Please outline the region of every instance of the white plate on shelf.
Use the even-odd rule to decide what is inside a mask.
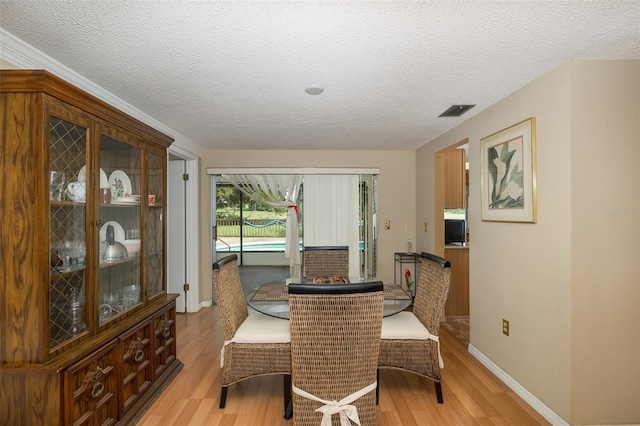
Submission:
[[[111,202],[111,204],[120,205],[139,205],[140,203],[140,201],[136,200],[130,200],[124,199],[119,198],[114,201]]]
[[[120,196],[118,200],[122,202],[139,202],[140,200],[139,196],[129,195],[121,197]]]
[[[132,194],[132,187],[131,182],[128,176],[124,171],[120,170],[114,170],[109,177],[108,183],[111,188],[112,196],[112,203],[119,198],[123,196],[127,196]]]
[[[102,168],[100,168],[100,188],[109,188],[109,182],[108,178],[106,174]]]
[[[119,197],[116,201],[112,201],[112,204],[134,205],[138,205],[140,204],[140,200],[139,196],[135,196],[132,195],[128,196]]]
[[[125,232],[122,226],[118,222],[112,221],[108,221],[101,227],[100,232],[100,241],[106,240],[106,233],[108,225],[112,225],[114,229],[114,240],[122,243],[125,239]]]
[[[106,174],[102,168],[100,168],[100,188],[106,188],[110,187],[108,178]],[[86,166],[83,166],[80,170],[78,174],[78,182],[85,182],[86,180]]]

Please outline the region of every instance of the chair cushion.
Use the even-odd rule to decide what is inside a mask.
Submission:
[[[382,327],[381,338],[389,340],[425,340],[429,339],[431,335],[426,328],[412,312],[407,311],[403,311],[399,313],[382,319]]]
[[[238,329],[232,339],[233,343],[290,343],[290,330],[289,321],[261,314],[253,314],[248,316]]]

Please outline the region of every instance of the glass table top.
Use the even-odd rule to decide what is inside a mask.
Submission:
[[[303,278],[295,278],[293,279],[285,279],[267,283],[256,288],[247,294],[247,302],[250,307],[259,312],[267,315],[283,319],[289,319],[288,293],[288,283],[314,282]],[[412,297],[405,290],[398,286],[393,284],[384,284],[384,307],[383,316],[386,317],[396,314],[408,308],[412,303]],[[358,277],[348,277],[348,282],[355,283],[366,282]],[[366,281],[376,281],[374,279]]]

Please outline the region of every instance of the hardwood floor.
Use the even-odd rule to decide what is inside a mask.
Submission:
[[[160,425],[291,426],[294,422],[283,420],[282,376],[271,376],[252,379],[230,386],[225,409],[218,409],[220,390],[220,350],[223,344],[217,307],[213,306],[191,314],[177,314],[178,356],[185,366],[137,423],[141,426]],[[378,409],[378,426],[467,425],[548,425],[548,422],[469,354],[464,346],[445,330],[441,329],[441,349],[445,364],[442,383],[444,404],[437,404],[433,382],[408,373],[388,370],[381,370],[380,402]]]

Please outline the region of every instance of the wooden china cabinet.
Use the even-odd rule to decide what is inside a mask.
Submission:
[[[47,72],[43,71],[0,70],[0,281],[0,421],[7,425],[103,425],[131,423],[183,366],[176,354],[175,295],[166,294],[165,219],[167,148],[174,140]]]

